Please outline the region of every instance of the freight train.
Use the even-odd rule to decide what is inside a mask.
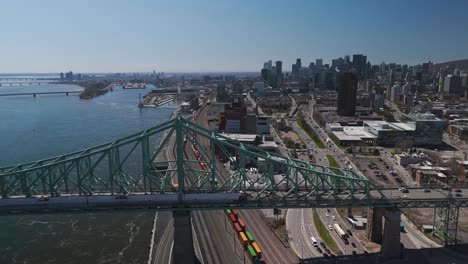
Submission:
[[[255,264],[266,264],[265,260],[262,257],[262,251],[260,247],[254,238],[252,234],[248,231],[246,231],[246,224],[244,220],[239,217],[237,210],[233,209],[226,209],[225,212],[228,218],[237,234],[241,244],[250,257],[251,261]]]

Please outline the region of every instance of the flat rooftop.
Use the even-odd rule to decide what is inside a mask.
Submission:
[[[341,128],[338,130],[332,130],[331,132],[341,141],[359,141],[363,139],[373,139],[377,138],[376,136],[366,131],[365,131],[363,126],[342,126],[339,124],[335,123],[332,125],[333,129]]]

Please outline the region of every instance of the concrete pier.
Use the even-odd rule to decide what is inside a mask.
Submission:
[[[190,217],[190,211],[173,211],[174,225],[174,235],[173,258],[173,264],[193,264],[197,263],[195,254],[193,246],[193,242],[191,222]]]
[[[368,240],[375,243],[382,243],[382,218],[384,214],[385,209],[383,208],[369,208],[368,213],[367,229],[366,232]]]
[[[401,214],[399,210],[395,209],[393,210],[389,209],[384,212],[384,219],[383,238],[382,247],[381,251],[384,258],[398,258],[401,256],[400,237],[400,228]]]

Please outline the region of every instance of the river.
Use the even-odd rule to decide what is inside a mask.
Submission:
[[[80,100],[77,94],[63,95],[38,95],[36,99],[31,96],[0,97],[0,167],[68,153],[98,144],[106,143],[156,125],[169,119],[171,113],[178,107],[174,102],[158,108],[137,108],[139,94],[147,94],[147,90],[125,90],[118,87],[113,92],[88,100]],[[146,263],[148,256],[148,248],[154,212],[124,213],[32,215],[0,216],[0,263]],[[78,90],[82,87],[67,85],[56,85],[36,86],[0,86],[0,93]]]

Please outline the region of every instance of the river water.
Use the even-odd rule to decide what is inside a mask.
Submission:
[[[0,97],[0,167],[26,162],[67,153],[95,145],[109,142],[121,137],[143,130],[168,120],[171,113],[178,107],[175,103],[156,108],[145,108],[141,109],[137,107],[139,94],[143,95],[149,92],[144,90],[125,90],[117,87],[113,92],[88,100],[80,100],[77,94],[71,95],[38,95],[36,99],[31,96]],[[115,213],[0,216],[0,264],[17,263],[146,263],[148,255],[148,248],[154,212],[126,213]],[[67,85],[49,85],[47,86],[0,86],[0,94],[50,91],[78,90],[82,87]]]

